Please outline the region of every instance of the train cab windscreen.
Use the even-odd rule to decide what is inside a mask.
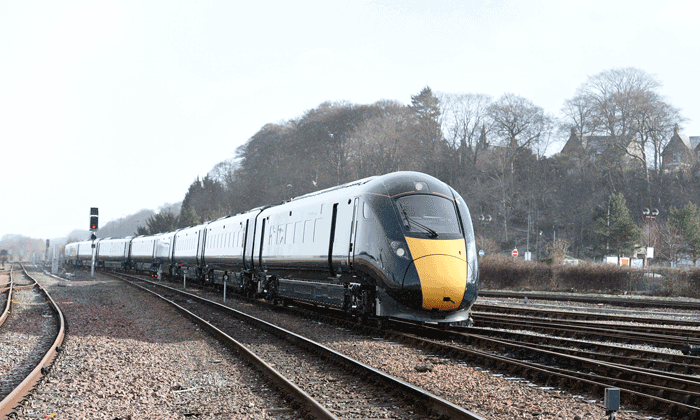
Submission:
[[[409,195],[400,197],[395,200],[404,228],[404,232],[415,234],[422,234],[426,235],[430,238],[436,238],[444,235],[445,239],[461,234],[459,223],[453,201],[439,196],[433,195],[417,194],[419,195]]]

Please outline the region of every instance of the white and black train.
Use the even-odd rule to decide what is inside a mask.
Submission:
[[[477,297],[479,273],[473,229],[470,214],[462,197],[448,185],[431,176],[415,172],[398,172],[369,178],[297,197],[281,204],[262,207],[195,226],[157,235],[118,239],[109,238],[96,240],[96,265],[131,269],[146,269],[175,276],[185,275],[203,282],[225,282],[243,294],[274,300],[296,300],[342,309],[353,316],[382,319],[388,317],[424,322],[451,323],[469,321],[470,309]],[[68,264],[89,266],[91,259],[91,241],[67,244],[64,254]]]

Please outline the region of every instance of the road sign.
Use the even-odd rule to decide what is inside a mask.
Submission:
[[[515,247],[512,252],[512,256],[515,257],[519,256],[518,255],[518,251]]]

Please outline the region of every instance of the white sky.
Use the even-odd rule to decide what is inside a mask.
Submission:
[[[326,101],[347,101],[363,105],[387,98],[406,103],[426,85],[439,92],[488,94],[496,98],[507,92],[525,97],[557,116],[562,105],[589,76],[617,67],[636,67],[658,77],[668,100],[691,119],[683,133],[700,136],[700,34],[700,1],[615,1],[426,1],[230,1],[136,0],[132,1],[0,0],[0,179],[3,190],[0,217],[0,236],[11,233],[42,239],[64,236],[74,229],[87,229],[90,206],[100,207],[100,224],[146,209],[182,200],[191,182],[228,157],[265,124],[289,120]]]

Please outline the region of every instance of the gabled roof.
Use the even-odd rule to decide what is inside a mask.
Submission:
[[[697,151],[700,150],[698,147],[699,145],[700,147],[700,136],[689,136],[689,138],[690,144],[692,149]]]
[[[570,137],[563,148],[560,153],[563,154],[568,154],[584,152],[585,150],[580,139],[579,138],[574,128],[572,128]]]
[[[575,152],[579,153],[584,152],[589,155],[601,155],[611,148],[613,141],[611,136],[579,136],[575,129],[572,127],[570,137],[560,153],[563,154],[571,154]],[[631,139],[627,147],[632,141]]]
[[[700,137],[696,136],[690,137],[686,135],[679,134],[679,128],[678,124],[675,124],[674,129],[674,134],[669,141],[668,146],[675,142],[679,142],[681,143],[690,150],[696,149],[700,143]]]

